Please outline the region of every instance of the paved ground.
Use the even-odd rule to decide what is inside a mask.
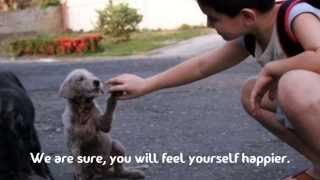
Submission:
[[[183,57],[181,58],[193,56],[207,51],[216,48],[221,47],[224,41],[221,36],[220,36],[215,33],[197,37],[189,40],[183,41],[173,45],[155,50],[148,53],[149,56],[158,57]]]
[[[269,165],[265,167],[258,167],[248,164],[202,164],[190,166],[183,164],[151,164],[146,171],[146,180],[176,180],[180,179],[191,180],[258,180],[275,180],[303,169],[309,165],[301,156],[271,135],[245,113],[240,104],[240,89],[245,79],[257,73],[258,69],[253,61],[248,60],[236,67],[220,74],[187,86],[159,91],[153,94],[134,100],[120,102],[117,109],[112,131],[113,137],[120,140],[126,147],[128,155],[141,155],[147,152],[161,154],[166,152],[170,154],[184,153],[185,156],[192,155],[227,155],[231,153],[241,152],[251,155],[259,155],[264,156],[273,153],[279,155],[286,155],[291,163]],[[62,130],[61,116],[64,106],[64,99],[58,97],[57,93],[59,86],[68,73],[74,68],[85,68],[93,72],[102,79],[107,79],[122,73],[134,73],[146,77],[166,69],[184,60],[176,57],[162,58],[128,58],[131,60],[113,61],[103,61],[68,63],[1,63],[0,70],[10,70],[16,73],[23,82],[27,89],[36,107],[37,113],[36,125],[42,144],[44,152],[50,155],[66,155]],[[72,168],[67,164],[50,164],[51,169],[58,180],[66,180],[71,179]],[[104,98],[100,97],[98,102],[104,107]]]

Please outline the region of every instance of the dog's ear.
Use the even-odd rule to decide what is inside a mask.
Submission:
[[[73,98],[75,95],[75,93],[72,87],[71,79],[67,78],[68,79],[65,79],[63,83],[61,85],[59,89],[59,96],[62,97],[69,99]]]

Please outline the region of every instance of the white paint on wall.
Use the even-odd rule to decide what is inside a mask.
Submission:
[[[85,0],[67,0],[66,7],[66,14],[67,27],[72,30],[77,31],[81,30],[88,31],[93,30],[95,27],[97,16],[96,10],[101,9],[106,5],[106,0],[89,0],[91,1]]]
[[[139,13],[143,15],[143,21],[139,24],[139,28],[158,29],[158,28],[165,29],[173,29],[178,27],[183,24],[194,25],[206,25],[206,17],[202,13],[200,9],[197,4],[196,0],[115,0],[112,2],[117,3],[124,2],[129,4],[130,7],[137,9]],[[88,31],[93,30],[95,26],[97,19],[97,15],[96,10],[100,10],[104,8],[108,2],[108,0],[67,0],[68,25],[70,29],[77,31],[81,30]]]

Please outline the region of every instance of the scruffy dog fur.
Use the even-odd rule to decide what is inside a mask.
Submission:
[[[63,114],[63,119],[64,129],[67,141],[67,146],[69,151],[75,159],[79,156],[103,156],[106,161],[105,165],[96,163],[82,164],[75,163],[75,169],[74,178],[77,180],[91,180],[97,177],[109,177],[136,178],[143,178],[144,174],[142,171],[134,169],[129,169],[124,167],[123,164],[116,163],[112,166],[110,166],[110,156],[124,156],[125,154],[123,145],[112,139],[110,133],[112,118],[116,105],[116,100],[113,94],[108,99],[105,111],[103,115],[94,99],[103,93],[103,85],[99,79],[91,73],[84,69],[76,69],[69,74],[62,84],[59,91],[59,95],[67,99],[65,110]]]
[[[30,153],[36,154],[41,152],[41,145],[34,125],[35,117],[35,108],[22,83],[14,73],[10,72],[0,72],[0,180],[28,180],[36,178],[34,175],[47,179],[54,180],[54,179],[47,165],[43,160],[41,163],[33,163],[31,158]]]

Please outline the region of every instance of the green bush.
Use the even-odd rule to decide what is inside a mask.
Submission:
[[[60,4],[60,0],[33,0],[33,4],[41,7],[42,8],[47,8],[51,6],[59,6]]]
[[[192,26],[191,26],[187,24],[183,24],[177,29],[180,30],[187,30],[192,29]]]
[[[129,7],[128,4],[123,4],[123,3],[115,5],[110,0],[108,4],[102,11],[97,11],[98,15],[97,30],[101,32],[104,36],[109,36],[116,42],[122,41],[126,41],[130,39],[130,35],[137,30],[137,26],[141,21],[142,19],[142,15],[138,14],[137,10]]]
[[[38,37],[25,39],[19,39],[14,41],[10,43],[10,53],[14,56],[30,55],[39,54],[43,54],[52,55],[55,53],[55,49],[56,43],[55,39],[51,37],[39,36]]]

